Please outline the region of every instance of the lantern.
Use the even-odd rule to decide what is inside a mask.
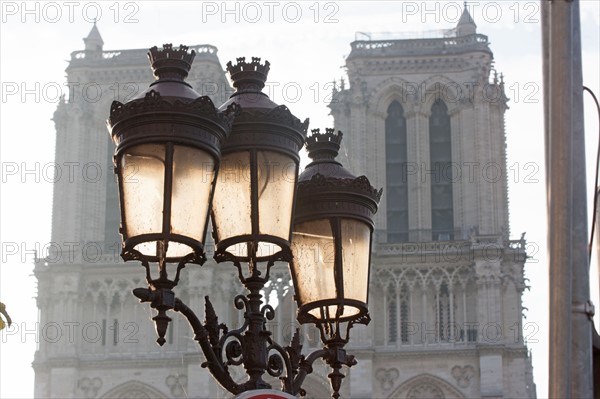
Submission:
[[[147,91],[125,104],[116,101],[112,103],[108,125],[117,148],[115,154],[115,172],[118,177],[119,193],[121,209],[121,232],[123,239],[122,257],[126,260],[135,259],[161,263],[161,275],[166,272],[163,264],[167,262],[202,263],[205,258],[203,244],[205,237],[210,203],[214,190],[214,183],[220,160],[220,148],[228,133],[235,109],[231,108],[225,112],[219,112],[208,97],[201,97],[185,80],[196,53],[183,46],[176,50],[169,44],[165,44],[163,49],[151,48],[148,54],[156,80]]]
[[[306,145],[311,162],[299,177],[296,209],[294,219],[292,243],[293,261],[290,265],[298,307],[298,320],[302,323],[336,323],[348,321],[357,321],[368,316],[367,306],[371,245],[374,226],[373,219],[382,192],[373,188],[365,176],[355,177],[335,160],[340,147],[342,132],[335,134],[333,129],[327,129],[324,135],[316,128],[307,140]]]
[[[218,262],[229,260],[239,262],[274,260],[287,260],[291,258],[289,246],[291,224],[299,161],[298,153],[304,143],[309,119],[302,123],[284,106],[277,106],[261,91],[265,84],[270,63],[260,64],[260,58],[255,58],[249,63],[238,57],[236,66],[229,62],[227,68],[237,92],[220,109],[225,109],[234,104],[241,106],[241,110],[235,118],[229,138],[222,148],[222,166],[216,185],[212,211],[216,247],[215,258]]]

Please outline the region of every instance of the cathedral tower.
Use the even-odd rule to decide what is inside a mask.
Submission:
[[[35,372],[35,396],[46,398],[115,398],[215,397],[218,393],[208,375],[200,369],[201,357],[186,323],[176,318],[168,335],[168,344],[161,348],[156,345],[149,307],[138,303],[131,290],[145,284],[140,265],[123,263],[120,258],[119,209],[112,159],[114,147],[106,128],[106,121],[112,100],[126,102],[145,90],[154,79],[147,60],[146,50],[136,49],[107,51],[96,24],[84,40],[85,50],[73,52],[67,69],[68,98],[61,99],[53,118],[56,128],[56,162],[64,174],[55,182],[52,219],[52,243],[49,256],[36,262],[35,273],[38,280],[38,305],[40,312],[40,341],[33,365]],[[197,92],[210,96],[218,106],[229,97],[231,89],[213,45],[189,46],[196,51],[196,56],[188,80]],[[211,283],[197,278],[183,281],[181,294],[196,308],[201,308],[201,297]]]
[[[370,306],[373,320],[368,337],[363,337],[364,352],[358,364],[370,365],[374,383],[364,395],[381,398],[535,397],[531,363],[522,335],[522,292],[526,287],[522,270],[526,259],[524,239],[510,240],[509,233],[504,114],[508,108],[503,79],[493,68],[493,55],[486,36],[476,32],[476,25],[466,7],[456,27],[431,38],[396,40],[359,40],[351,43],[352,50],[346,60],[349,89],[344,82],[335,91],[330,106],[336,128],[344,132],[348,169],[370,176],[375,187],[385,187],[376,222],[376,244],[373,256]]]

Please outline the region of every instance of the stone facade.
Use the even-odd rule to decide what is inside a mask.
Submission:
[[[119,213],[118,196],[113,172],[112,157],[114,146],[107,133],[106,121],[112,100],[125,102],[142,93],[154,79],[144,49],[105,51],[100,34],[95,25],[85,41],[85,50],[73,52],[66,72],[68,85],[76,95],[61,100],[54,115],[57,139],[55,161],[59,165],[69,166],[73,172],[66,178],[57,179],[54,189],[52,244],[49,257],[36,261],[35,274],[38,280],[38,303],[42,338],[33,365],[36,373],[35,396],[46,398],[114,398],[215,397],[220,394],[205,372],[200,370],[201,354],[191,338],[187,323],[175,317],[166,345],[162,349],[157,345],[149,307],[138,303],[131,289],[146,285],[139,265],[125,264],[120,260]],[[188,81],[199,93],[210,96],[217,105],[225,101],[232,90],[226,78],[215,47],[210,45],[191,46],[197,53]],[[208,264],[201,277],[187,278],[180,285],[178,294],[196,309],[203,309],[202,296],[210,289],[217,291],[210,279],[210,270],[214,265]],[[196,276],[197,271],[190,267],[189,274]]]
[[[526,256],[524,235],[518,240],[509,239],[504,116],[507,106],[503,78],[493,70],[493,55],[486,36],[477,33],[475,24],[466,9],[456,28],[436,38],[421,39],[355,41],[346,62],[349,89],[343,80],[335,91],[330,106],[336,128],[345,133],[344,162],[351,170],[366,174],[376,187],[384,187],[384,193],[376,219],[375,247],[372,256],[370,303],[374,321],[353,345],[366,348],[357,358],[369,368],[373,383],[364,396],[383,398],[535,397],[531,363],[522,335],[522,293],[526,286],[523,275]]]
[[[502,79],[495,75],[487,37],[478,33],[466,10],[456,30],[444,38],[354,42],[347,60],[349,86],[343,82],[336,88],[330,106],[336,128],[344,132],[344,163],[351,171],[367,174],[375,187],[384,187],[384,196],[377,216],[370,288],[371,325],[354,327],[350,347],[360,364],[347,371],[341,393],[344,398],[413,398],[536,397],[530,358],[521,334],[523,269],[526,258],[524,239],[509,240],[504,120],[507,105]],[[112,100],[125,102],[143,91],[152,79],[144,50],[104,51],[102,38],[95,26],[85,40],[85,50],[72,53],[67,73],[68,83],[89,90],[87,97],[62,99],[54,116],[57,134],[56,163],[73,165],[84,171],[70,179],[59,179],[54,191],[52,240],[57,250],[35,264],[42,339],[34,361],[36,398],[130,398],[229,397],[200,365],[204,359],[185,320],[175,313],[163,348],[157,345],[150,307],[135,300],[130,290],[145,285],[142,268],[133,262],[126,264],[119,260],[118,204],[112,169],[112,146],[104,125]],[[234,328],[243,317],[229,302],[241,290],[232,268],[209,261],[202,267],[187,266],[176,292],[203,319],[203,296],[209,294],[221,320]],[[218,106],[227,99],[230,88],[213,45],[190,46],[198,52],[188,81],[200,94],[208,94]],[[295,311],[287,266],[278,266],[265,295],[277,304],[275,320],[269,325],[277,342],[288,342],[295,327]],[[441,163],[432,157],[432,107],[448,114],[450,158]],[[329,398],[328,368],[318,363],[306,382],[307,398]],[[392,131],[391,112],[404,124],[406,140],[394,147],[385,134]],[[431,183],[438,166],[450,169],[451,185]],[[314,329],[302,326],[306,351],[320,344]],[[389,148],[404,148],[405,154],[395,159]],[[394,165],[403,169],[400,183],[395,182]],[[452,225],[436,225],[438,219],[450,216]],[[438,207],[437,191],[450,207]],[[406,197],[385,195],[392,189]],[[407,198],[403,206],[393,199]],[[244,380],[243,370],[235,378]]]

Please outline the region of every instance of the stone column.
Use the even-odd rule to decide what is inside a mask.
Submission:
[[[350,387],[350,393],[352,398],[371,398],[373,395],[373,384],[370,382],[374,380],[373,361],[373,352],[357,352],[352,354],[356,356],[358,364],[349,369],[349,378],[346,378],[344,382],[349,383]]]
[[[502,350],[498,348],[491,348],[479,347],[480,390],[481,398],[504,398],[503,386],[504,382],[503,367],[503,361]]]
[[[76,398],[75,393],[77,386],[77,369],[75,364],[68,364],[72,362],[64,362],[62,367],[53,367],[50,371],[50,376],[51,398],[61,399]]]
[[[410,211],[409,214],[409,228],[412,232],[409,237],[409,241],[431,241],[431,193],[430,180],[426,172],[430,169],[429,144],[428,115],[417,111],[413,111],[406,113],[407,128],[408,168],[408,184]]]
[[[465,177],[462,162],[462,150],[461,107],[451,109],[449,113],[451,130],[451,153],[452,161],[451,165],[452,177],[453,211],[454,221],[453,219],[454,229],[454,239],[464,239],[466,236],[464,218],[464,209],[462,205],[464,196],[463,194]]]

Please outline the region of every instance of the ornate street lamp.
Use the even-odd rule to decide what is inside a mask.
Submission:
[[[298,321],[320,324],[368,319],[367,303],[372,233],[374,228],[373,220],[382,192],[373,188],[365,176],[356,177],[335,160],[339,150],[342,137],[342,132],[334,133],[334,129],[327,129],[324,135],[317,128],[306,142],[309,157],[313,160],[299,177],[297,203],[293,232],[293,260],[291,267],[298,306]]]
[[[329,350],[323,359],[335,370],[329,375],[336,396],[344,376],[339,370],[343,364],[350,366],[355,364],[354,356],[348,356],[343,348],[348,341],[350,328],[357,323],[368,325],[370,321],[367,305],[372,234],[374,227],[373,220],[382,192],[373,188],[365,176],[356,177],[335,160],[340,147],[342,132],[334,133],[334,129],[327,129],[324,135],[316,128],[306,144],[308,154],[312,161],[299,177],[293,232],[293,260],[290,264],[298,308],[298,322],[303,323],[314,323],[319,329],[322,341]],[[342,323],[346,323],[346,332],[342,331]]]
[[[220,148],[231,127],[236,105],[223,112],[218,112],[209,97],[201,97],[185,80],[196,53],[183,46],[176,49],[167,43],[163,49],[151,48],[148,55],[156,80],[146,91],[127,103],[113,102],[107,124],[117,148],[114,157],[116,174],[118,178],[123,246],[121,255],[124,260],[140,260],[146,269],[147,279],[155,295],[159,315],[154,318],[159,336],[158,343],[163,344],[169,318],[164,313],[174,305],[173,287],[178,283],[180,269],[187,263],[203,264],[205,260],[203,244],[206,234],[209,206],[214,190],[214,182],[220,160]],[[166,263],[178,263],[175,279],[169,279]],[[149,262],[158,262],[159,278],[151,278]]]
[[[204,365],[223,387],[234,394],[272,387],[262,379],[265,373],[280,378],[283,391],[295,395],[302,392],[301,385],[316,359],[321,358],[334,369],[330,375],[334,398],[339,397],[343,365],[351,366],[357,362],[343,350],[353,323],[368,323],[367,297],[372,221],[381,193],[374,190],[364,176],[356,178],[335,161],[341,137],[329,130],[323,135],[317,129],[308,140],[307,148],[313,161],[298,179],[299,151],[304,144],[308,123],[295,118],[286,107],[275,104],[262,91],[270,67],[255,57],[248,64],[243,57],[227,67],[237,92],[217,111],[207,97],[200,97],[183,80],[189,70],[194,54],[182,46],[177,50],[166,44],[162,50],[151,49],[149,55],[157,79],[145,94],[126,104],[114,102],[108,124],[117,147],[115,157],[121,207],[124,260],[140,260],[145,267],[149,288],[135,288],[134,295],[160,312],[154,317],[161,346],[170,319],[165,311],[176,310],[187,318],[206,358]],[[219,321],[207,296],[204,324],[173,292],[181,269],[188,263],[202,264],[205,260],[203,247],[209,211],[212,215],[216,262],[232,262],[249,293],[236,296],[234,302],[237,309],[244,310],[244,324],[232,331]],[[299,323],[315,323],[320,330],[324,347],[306,356],[302,355],[298,329],[289,346],[283,347],[273,341],[265,323],[275,317],[273,308],[263,302],[261,293],[269,279],[271,269],[277,261],[289,262],[299,307],[298,318]],[[249,379],[240,385],[232,379],[228,366],[244,365]],[[168,279],[167,266],[170,262],[177,265],[175,279]],[[158,263],[159,278],[151,278],[149,262]],[[129,173],[137,178],[135,184],[128,181]]]

